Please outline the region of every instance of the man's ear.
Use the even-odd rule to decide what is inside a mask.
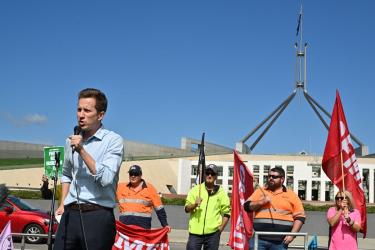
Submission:
[[[106,112],[103,111],[99,112],[98,116],[98,120],[101,121],[103,120],[105,113]]]

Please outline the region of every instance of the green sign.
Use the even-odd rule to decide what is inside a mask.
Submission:
[[[55,154],[58,152],[60,152],[58,175],[60,177],[62,174],[62,169],[64,158],[64,147],[62,146],[57,146],[53,147],[44,147],[44,169],[45,175],[46,175],[50,178],[54,176],[55,176],[56,167],[56,163]]]

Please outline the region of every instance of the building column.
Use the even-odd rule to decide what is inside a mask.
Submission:
[[[369,171],[369,201],[370,203],[374,203],[374,193],[375,179],[375,175],[374,177],[375,172],[374,169],[370,168]]]
[[[306,189],[306,199],[307,201],[311,201],[312,199],[311,195],[312,196],[311,188],[312,190],[312,180],[310,179],[311,180],[307,180]]]
[[[320,182],[320,201],[325,201],[326,185],[325,181],[321,179]]]

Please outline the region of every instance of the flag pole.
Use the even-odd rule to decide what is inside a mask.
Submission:
[[[345,182],[344,173],[343,160],[342,151],[340,151],[340,160],[341,168],[342,178],[342,182],[344,195],[345,197]]]

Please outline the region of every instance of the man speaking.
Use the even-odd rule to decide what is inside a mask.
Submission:
[[[119,171],[122,160],[123,150],[123,139],[117,134],[104,128],[102,123],[107,107],[107,98],[100,90],[88,88],[81,91],[78,95],[77,118],[79,127],[74,128],[74,134],[68,138],[65,147],[65,156],[61,180],[62,186],[62,201],[55,214],[62,216],[55,240],[54,249],[74,249],[99,250],[111,249],[115,239],[116,227],[113,209],[116,205],[115,194],[119,177]]]

